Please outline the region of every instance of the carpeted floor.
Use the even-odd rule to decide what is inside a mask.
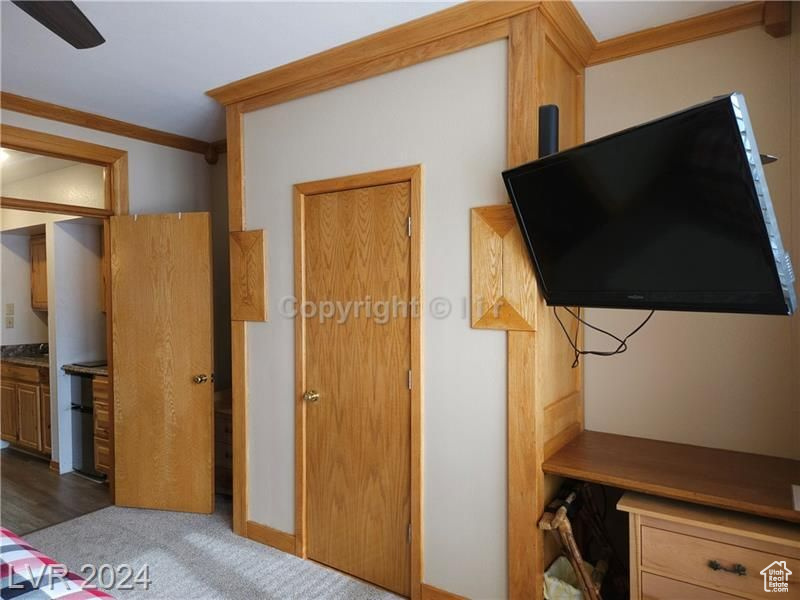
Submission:
[[[304,560],[235,535],[230,528],[230,502],[218,497],[216,514],[202,515],[109,507],[24,536],[32,545],[78,573],[84,564],[120,566],[127,563],[136,572],[146,563],[152,581],[147,592],[140,586],[132,591],[113,589],[108,592],[121,599],[140,598],[151,600],[182,600],[191,598],[248,600],[275,599],[398,600],[397,596],[313,562]]]

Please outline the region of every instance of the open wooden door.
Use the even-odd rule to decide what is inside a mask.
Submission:
[[[206,513],[213,512],[214,477],[213,470],[213,371],[212,287],[210,245],[210,222],[208,212],[137,216],[111,217],[111,247],[115,456],[115,503],[123,506]]]

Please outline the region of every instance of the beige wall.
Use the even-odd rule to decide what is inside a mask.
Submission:
[[[506,163],[506,42],[500,41],[245,115],[244,127],[247,228],[266,228],[268,238],[270,323],[248,323],[249,405],[249,518],[286,532],[294,531],[294,322],[280,315],[281,298],[293,295],[292,184],[413,164],[424,164],[423,257],[424,296],[430,301],[439,296],[453,302],[450,316],[436,320],[426,311],[423,324],[424,466],[424,581],[441,588],[474,598],[506,597],[506,333],[471,329],[463,307],[469,292],[469,207],[507,201],[500,174]]]
[[[29,233],[5,232],[0,235],[0,308],[4,317],[7,304],[14,304],[14,328],[5,328],[5,318],[0,330],[0,341],[3,345],[48,343],[48,316],[46,312],[36,311],[31,308],[31,279],[30,238]]]
[[[120,136],[6,110],[1,110],[0,119],[6,124],[103,145],[128,151],[129,198],[130,212],[139,214],[209,210],[210,196],[210,174],[207,163],[202,155]]]
[[[800,390],[798,346],[798,318],[658,312],[647,327],[634,337],[626,354],[611,358],[588,357],[585,362],[586,428],[596,430],[767,454],[800,458]],[[792,102],[798,107],[797,76],[799,68],[797,36],[775,39],[755,28],[593,67],[586,70],[586,140],[650,119],[735,90],[744,92],[761,151],[779,156],[780,162],[764,167],[785,246],[793,253],[795,270],[800,272],[798,166],[800,150],[797,140],[800,110],[791,111]],[[591,323],[615,332],[629,332],[645,315],[635,311],[590,310],[586,313]],[[609,347],[608,341],[588,330],[585,343],[591,347]],[[795,80],[794,100],[789,88],[793,72]],[[794,126],[794,148],[789,140]]]

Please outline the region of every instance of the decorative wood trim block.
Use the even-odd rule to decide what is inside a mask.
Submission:
[[[536,331],[536,306],[535,302],[536,284],[534,272],[512,208],[509,204],[472,208],[471,213],[471,254],[472,276],[471,310],[472,328],[526,331]]]
[[[291,534],[269,527],[253,521],[247,521],[246,526],[246,537],[255,541],[272,547],[289,554],[295,554],[295,536]]]
[[[783,37],[791,34],[792,28],[792,13],[791,2],[787,1],[766,1],[764,5],[763,22],[765,31],[774,38]]]
[[[208,142],[145,127],[111,118],[66,107],[51,103],[6,92],[0,92],[0,104],[3,109],[70,124],[178,149],[205,155],[209,146]]]
[[[628,34],[600,42],[596,46],[588,62],[590,66],[723,34],[764,24],[765,3],[758,1],[738,5],[725,9]]]
[[[268,321],[267,296],[267,283],[265,257],[265,234],[263,230],[244,231],[230,232],[230,247],[231,319],[238,321]]]
[[[428,584],[422,583],[421,586],[421,600],[469,600],[464,596],[463,596],[449,592]]]

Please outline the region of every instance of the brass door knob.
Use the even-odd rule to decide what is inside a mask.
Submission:
[[[208,381],[208,376],[205,374],[197,374],[199,375],[195,375],[192,379],[195,384],[200,384],[204,383]]]
[[[312,390],[307,390],[303,395],[303,400],[307,402],[314,403],[319,401],[320,397],[319,391]]]

